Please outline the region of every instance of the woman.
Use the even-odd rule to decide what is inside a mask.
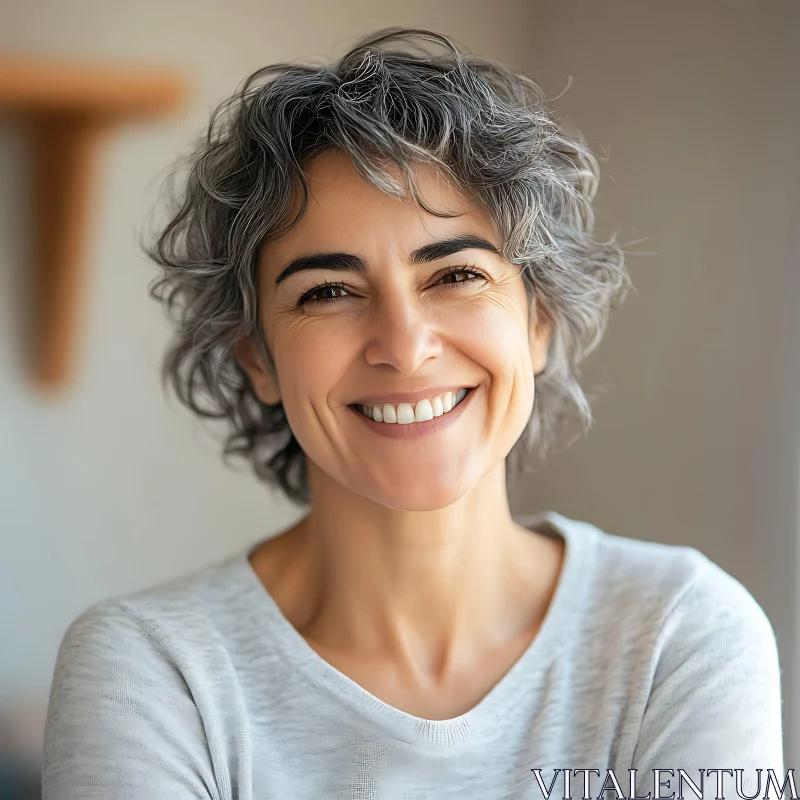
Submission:
[[[589,427],[590,409],[577,379],[578,364],[598,343],[611,309],[630,287],[620,246],[591,236],[598,163],[579,136],[568,136],[545,109],[538,86],[488,60],[462,54],[447,38],[425,31],[390,29],[369,37],[331,67],[278,64],[257,72],[217,112],[193,157],[181,204],[149,253],[165,272],[152,290],[173,314],[179,334],[164,367],[180,398],[199,414],[228,420],[231,431],[225,453],[248,457],[258,475],[309,509],[295,526],[222,563],[138,594],[98,602],[70,625],[59,650],[46,724],[44,798],[483,798],[606,796],[603,786],[629,796],[679,791],[677,769],[720,797],[734,797],[736,775],[746,794],[783,770],[778,656],[773,631],[763,611],[743,586],[696,550],[620,537],[549,510],[526,518],[510,514],[506,486],[533,448],[545,455],[570,419]]]

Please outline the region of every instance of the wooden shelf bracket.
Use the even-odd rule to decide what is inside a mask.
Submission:
[[[65,387],[73,370],[84,282],[88,276],[86,264],[101,141],[117,124],[126,119],[176,110],[183,105],[187,91],[184,76],[170,70],[136,69],[96,64],[69,64],[0,56],[0,111],[22,115],[30,147],[33,207],[33,270],[29,362],[32,380],[41,390],[52,391]]]

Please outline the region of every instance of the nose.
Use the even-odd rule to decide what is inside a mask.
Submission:
[[[427,360],[441,354],[442,346],[431,311],[426,309],[414,292],[409,289],[394,292],[376,307],[371,322],[365,356],[368,363],[372,366],[387,364],[404,373],[414,373]]]

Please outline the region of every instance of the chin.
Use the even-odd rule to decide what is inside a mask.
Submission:
[[[375,486],[368,496],[372,501],[393,509],[408,511],[434,511],[449,507],[454,504],[471,491],[474,485],[462,476],[460,480],[435,481],[425,480],[424,476],[420,475],[406,480],[396,481],[389,486]]]

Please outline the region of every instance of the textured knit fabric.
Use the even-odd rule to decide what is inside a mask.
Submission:
[[[652,543],[610,534],[588,523],[548,511],[515,519],[528,527],[566,540],[565,558],[556,591],[539,632],[521,657],[478,704],[456,719],[428,720],[405,713],[378,699],[319,656],[283,615],[247,561],[251,547],[220,563],[150,589],[96,603],[75,619],[65,633],[57,657],[46,724],[43,769],[43,800],[208,800],[328,800],[518,800],[544,797],[535,769],[547,790],[555,778],[551,799],[564,797],[564,770],[597,770],[599,774],[571,772],[569,797],[582,798],[587,775],[592,797],[644,796],[653,791],[653,769],[673,769],[674,779],[662,773],[661,796],[677,795],[679,767],[698,784],[708,768],[743,769],[743,793],[755,794],[756,767],[783,778],[780,677],[775,635],[763,610],[740,583],[694,548]],[[717,795],[715,775],[705,775],[705,797],[736,797],[733,777],[723,774],[723,792]],[[599,790],[611,769],[624,793]],[[629,791],[630,769],[637,770],[634,790]]]

